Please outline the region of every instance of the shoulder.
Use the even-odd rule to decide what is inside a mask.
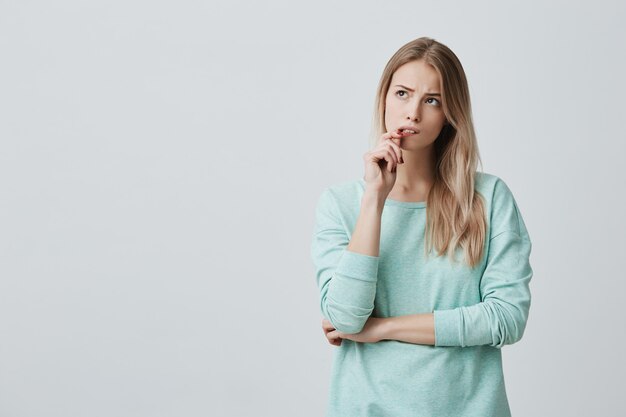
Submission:
[[[477,172],[475,179],[475,188],[484,198],[486,202],[486,209],[490,227],[490,236],[495,237],[496,235],[506,231],[515,233],[519,235],[525,235],[527,232],[520,210],[513,192],[505,180],[498,176],[493,174],[482,172]]]
[[[475,174],[475,183],[476,189],[482,192],[486,192],[487,194],[491,194],[497,188],[501,187],[502,185],[507,186],[504,180],[498,176],[494,174],[485,172],[477,171]]]
[[[355,209],[358,211],[360,206],[361,198],[365,189],[365,184],[363,179],[352,179],[338,182],[326,186],[320,193],[317,206],[319,210],[330,212],[334,212],[340,215],[343,214],[352,213]]]
[[[475,190],[479,192],[488,202],[496,203],[502,203],[507,199],[513,199],[514,201],[513,193],[506,182],[500,177],[494,174],[483,172],[478,172],[477,170],[475,177]]]
[[[347,200],[351,200],[356,197],[359,197],[363,193],[365,185],[363,179],[353,179],[334,183],[325,187],[321,193],[321,198],[328,200],[334,200],[340,203]]]

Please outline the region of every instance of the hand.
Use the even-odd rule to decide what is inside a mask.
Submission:
[[[397,165],[404,163],[400,146],[400,141],[402,137],[410,135],[396,130],[382,135],[378,145],[372,150],[364,154],[363,158],[365,163],[365,172],[364,179],[369,189],[385,198],[389,194],[395,183]]]
[[[383,340],[383,330],[384,318],[369,317],[361,332],[353,334],[345,334],[335,329],[330,321],[324,318],[322,321],[322,326],[329,343],[336,346],[340,346],[342,339],[347,339],[358,342],[367,343],[375,343]]]

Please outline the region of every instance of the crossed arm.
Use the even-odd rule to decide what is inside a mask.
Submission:
[[[330,321],[324,318],[322,321],[322,327],[330,344],[339,346],[342,339],[347,339],[359,342],[368,343],[374,343],[383,340],[396,340],[409,343],[428,345],[435,345],[434,317],[434,313],[424,313],[384,318],[370,317],[363,328],[359,333],[351,334],[342,333],[335,329]]]
[[[486,263],[480,283],[481,301],[471,305],[443,308],[426,313],[382,318],[370,317],[374,307],[379,257],[380,221],[381,202],[374,199],[367,205],[365,196],[351,239],[346,233],[344,225],[332,207],[336,205],[329,191],[323,194],[317,209],[317,224],[311,249],[316,268],[316,277],[320,293],[320,306],[324,318],[322,325],[330,344],[339,344],[343,338],[361,342],[376,342],[384,340],[396,340],[417,344],[441,346],[468,346],[487,345],[499,348],[520,341],[525,329],[531,301],[529,283],[533,275],[529,260],[532,246],[529,235],[510,190],[501,182],[499,188],[494,192],[493,203],[497,209],[492,213]]]
[[[377,342],[383,340],[397,340],[417,344],[435,345],[434,313],[417,314],[384,318],[369,317],[361,332],[350,334],[344,333],[335,329],[330,321],[324,318],[322,322],[323,328],[330,343],[338,346],[343,338],[361,342]],[[384,203],[384,199],[366,192],[362,199],[361,210],[352,237],[349,242],[347,249],[352,252],[374,256],[378,256],[381,227],[381,217]]]

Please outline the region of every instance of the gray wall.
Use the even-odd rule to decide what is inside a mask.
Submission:
[[[376,84],[387,60],[402,44],[421,36],[431,36],[454,49],[467,71],[484,170],[502,177],[513,190],[533,240],[533,303],[524,339],[503,349],[508,396],[515,416],[623,416],[624,341],[624,234],[625,137],[624,124],[626,12],[623,2],[526,1],[514,5],[480,2],[359,2],[71,1],[0,1],[0,417],[61,416],[322,416],[325,411],[333,348],[324,338],[309,250],[315,203],[324,186],[362,176]]]

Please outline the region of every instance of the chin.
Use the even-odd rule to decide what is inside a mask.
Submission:
[[[419,139],[421,140],[415,140],[401,141],[400,148],[407,151],[414,151],[426,149],[434,145],[434,139],[430,141],[426,141]]]

